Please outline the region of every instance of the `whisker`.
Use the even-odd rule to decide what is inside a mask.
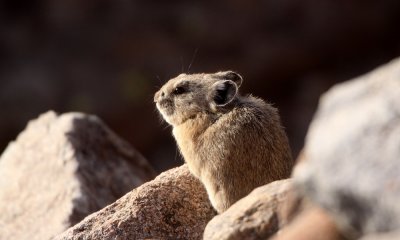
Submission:
[[[184,65],[183,56],[180,57],[181,65],[181,73],[185,72],[184,71]]]
[[[197,53],[199,49],[199,48],[198,46],[195,50],[190,63],[187,70],[187,73],[189,73],[191,67],[194,62],[195,59],[197,55]]]
[[[162,81],[160,77],[158,76],[160,75],[155,75],[155,76],[159,81],[159,83],[162,83]]]

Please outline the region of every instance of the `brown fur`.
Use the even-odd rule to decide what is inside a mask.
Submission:
[[[242,77],[236,73],[230,71],[211,74],[194,74],[190,75],[182,74],[166,83],[154,96],[157,107],[167,122],[173,126],[173,133],[182,154],[192,173],[201,180],[206,189],[212,204],[219,213],[223,212],[239,199],[245,196],[255,188],[273,181],[289,177],[293,163],[287,138],[281,124],[277,109],[258,98],[251,96],[239,96],[238,89],[242,81]],[[222,96],[216,99],[216,95]]]

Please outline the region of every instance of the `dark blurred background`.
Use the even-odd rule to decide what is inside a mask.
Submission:
[[[182,72],[213,72],[221,70],[235,70],[244,76],[243,93],[252,93],[274,103],[280,110],[295,157],[301,148],[308,125],[316,108],[320,94],[336,83],[363,74],[400,55],[400,0],[334,0],[190,1],[74,0],[1,0],[0,7],[0,151],[24,129],[28,120],[35,118],[41,113],[53,109],[58,112],[79,111],[98,115],[116,132],[141,152],[159,172],[182,163],[170,133],[170,128],[161,122],[152,100],[154,92],[167,80]]]

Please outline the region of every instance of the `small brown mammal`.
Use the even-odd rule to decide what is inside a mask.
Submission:
[[[277,109],[256,97],[239,95],[238,90],[242,82],[242,77],[237,73],[230,71],[207,74],[182,74],[168,81],[154,96],[154,100],[158,109],[164,118],[173,128],[173,133],[182,154],[191,172],[204,184],[212,204],[219,213],[223,212],[239,199],[245,196],[255,188],[273,181],[289,177],[293,163],[287,137],[281,125]]]

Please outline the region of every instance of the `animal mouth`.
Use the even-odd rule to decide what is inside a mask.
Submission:
[[[164,115],[164,113],[167,117],[168,116],[172,115],[174,111],[174,107],[172,103],[173,102],[167,101],[160,101],[162,102],[158,102],[157,105],[158,110]]]

